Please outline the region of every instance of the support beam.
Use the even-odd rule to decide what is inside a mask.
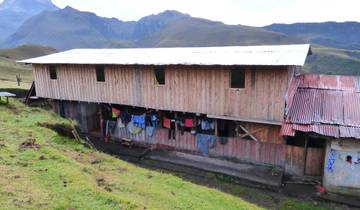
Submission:
[[[259,142],[259,140],[248,131],[244,126],[240,125],[238,126],[248,135],[246,136],[250,136],[254,141]]]

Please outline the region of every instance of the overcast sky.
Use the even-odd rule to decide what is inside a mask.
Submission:
[[[360,22],[360,0],[51,0],[58,6],[62,8],[68,5],[80,10],[94,12],[101,16],[110,17],[115,17],[122,20],[137,20],[144,16],[161,12],[168,9],[175,10],[197,17],[201,17],[213,20],[218,20],[230,24],[240,24],[256,26],[261,26],[273,23],[315,22],[332,21],[356,21]]]

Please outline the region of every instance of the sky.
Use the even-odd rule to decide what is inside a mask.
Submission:
[[[238,24],[256,26],[262,26],[274,23],[314,22],[335,21],[343,22],[344,21],[356,21],[360,22],[360,0],[51,0],[58,6],[62,8],[68,5],[79,10],[93,12],[100,16],[107,17],[115,17],[123,21],[137,20],[144,16],[160,13],[165,10],[177,10],[195,17],[200,17],[212,20],[221,21],[228,24]]]

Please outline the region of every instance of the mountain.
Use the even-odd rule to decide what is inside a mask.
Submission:
[[[199,18],[187,18],[174,21],[167,25],[159,32],[155,33],[139,42],[138,45],[145,47],[188,47],[211,46],[220,46],[243,45],[253,45],[276,44],[287,44],[304,43],[304,41],[300,39],[291,37],[280,33],[269,31],[260,28],[238,25],[227,25],[223,23],[211,21]]]
[[[79,11],[70,7],[63,8],[65,9],[54,11],[46,11],[29,19],[12,35],[3,43],[2,47],[13,47],[25,44],[36,44],[54,47],[61,50],[76,48],[137,47],[187,46],[241,45],[254,44],[272,44],[305,43],[300,39],[291,37],[277,32],[273,32],[260,28],[237,25],[226,25],[222,23],[193,17],[176,11],[166,11],[162,13],[145,17],[136,22],[134,21],[126,22],[118,20],[114,18],[105,18],[97,16],[92,13]]]
[[[43,12],[29,19],[11,36],[4,42],[4,47],[13,47],[25,44],[34,44],[47,46],[51,46],[57,49],[83,48],[100,47],[109,47],[112,42],[119,44],[120,40],[127,46],[127,41],[133,33],[131,29],[135,26],[133,22],[123,22],[113,18],[101,18],[92,13],[86,12],[80,12],[70,7],[67,7],[61,10]]]
[[[53,11],[59,9],[49,0],[4,0],[0,5],[0,21],[1,25],[0,30],[0,40],[3,40],[9,36],[17,30],[20,25],[24,23],[27,19],[42,12],[46,10]]]
[[[316,44],[334,48],[339,48],[353,50],[360,50],[360,23],[356,22],[327,22],[323,23],[306,23],[284,24],[275,24],[264,27],[266,29],[286,34],[290,36],[298,37],[308,41],[313,44]]]

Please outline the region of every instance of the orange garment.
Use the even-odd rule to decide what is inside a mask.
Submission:
[[[170,129],[171,127],[171,120],[165,117],[163,119],[163,127]]]
[[[112,117],[114,118],[118,118],[120,116],[121,112],[121,111],[113,107],[112,108]]]

